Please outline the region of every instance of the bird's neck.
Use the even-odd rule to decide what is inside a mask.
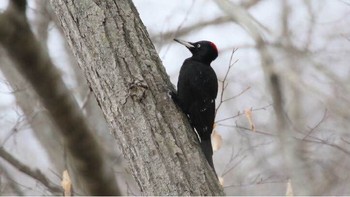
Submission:
[[[203,56],[191,56],[193,57],[189,58],[189,60],[194,61],[200,62],[206,65],[210,66],[210,65],[213,60],[210,59],[210,58]]]

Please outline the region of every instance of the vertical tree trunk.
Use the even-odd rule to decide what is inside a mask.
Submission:
[[[118,0],[95,1],[91,0],[75,1],[54,0],[50,2],[60,21],[72,50],[76,57],[81,68],[84,72],[108,123],[124,154],[129,163],[131,171],[143,194],[148,195],[223,195],[222,188],[219,184],[216,177],[200,151],[198,142],[185,117],[181,115],[167,94],[172,87],[167,75],[132,2],[128,0]]]

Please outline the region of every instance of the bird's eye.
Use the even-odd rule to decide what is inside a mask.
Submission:
[[[197,48],[200,48],[202,46],[199,44],[197,44]]]

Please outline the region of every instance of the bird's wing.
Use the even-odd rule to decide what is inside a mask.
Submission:
[[[202,66],[197,69],[196,68],[196,73],[193,73],[192,78],[190,85],[193,92],[198,98],[205,98],[204,102],[208,104],[212,103],[212,101],[216,99],[217,95],[218,87],[217,79],[216,75],[214,71],[211,67],[205,67],[203,68]]]
[[[205,140],[209,139],[212,132],[215,115],[215,99],[217,95],[217,91],[218,87],[216,73],[209,67],[200,67],[196,70],[196,74],[193,74],[192,79],[190,84],[192,92],[193,102],[189,109],[191,121],[196,129],[201,138]]]

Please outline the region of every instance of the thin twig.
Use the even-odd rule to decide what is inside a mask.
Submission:
[[[220,101],[218,107],[217,106],[215,114],[217,114],[218,111],[223,103],[225,102],[223,98],[224,97],[224,93],[227,87],[228,87],[227,78],[229,73],[231,69],[238,60],[233,61],[233,57],[234,53],[238,50],[237,49],[233,49],[230,57],[229,64],[228,68],[225,74],[224,78],[221,82],[222,86],[221,84],[221,88]]]
[[[349,144],[350,144],[350,141],[347,140],[342,137],[341,136],[341,140],[346,143]]]
[[[242,162],[247,156],[248,155],[244,154],[253,148],[256,148],[262,146],[270,144],[270,142],[267,143],[263,142],[265,143],[261,143],[254,145],[251,146],[246,149],[241,150],[243,149],[241,148],[239,149],[235,155],[234,152],[234,147],[232,147],[232,151],[230,159],[227,164],[226,164],[222,173],[221,172],[221,177],[223,177],[228,174],[228,173],[234,169],[240,164],[242,163]],[[243,157],[232,166],[233,167],[228,168],[229,164],[234,163],[232,162],[240,156],[242,156]]]
[[[8,172],[3,165],[0,164],[0,168],[1,172],[6,178],[10,187],[11,189],[12,187],[12,189],[16,195],[20,196],[24,196],[24,193],[23,192],[18,186],[12,179],[10,174]],[[4,194],[2,193],[1,193],[2,195]],[[3,185],[2,183],[1,185]]]
[[[329,142],[329,141],[313,136],[309,136],[307,137],[312,139],[306,139],[295,137],[293,136],[292,138],[296,140],[302,141],[304,142],[321,144],[326,145],[333,148],[338,150],[342,152],[348,156],[350,156],[350,151],[336,144],[332,143]],[[268,132],[258,130],[254,131],[253,131],[249,128],[237,125],[231,125],[219,124],[217,125],[228,127],[230,127],[242,129],[254,134],[256,134],[256,133],[271,137],[278,138],[278,136],[274,134],[272,134]]]
[[[325,120],[327,116],[327,109],[325,109],[323,116],[321,119],[315,126],[311,128],[309,132],[304,136],[303,140],[310,136],[312,132],[316,130],[316,128],[318,128]]]
[[[18,131],[20,131],[23,125],[22,124],[25,119],[26,118],[22,115],[18,115],[17,118],[16,122],[12,128],[10,129],[9,133],[5,138],[1,144],[1,146],[4,146],[7,142],[13,135],[17,134]]]
[[[225,171],[222,175],[222,177],[223,177],[233,170],[234,169],[239,165],[241,164],[243,160],[248,156],[246,155],[244,155],[241,159],[236,162],[238,163],[236,163],[230,168]]]
[[[236,118],[242,115],[244,115],[244,112],[242,112],[238,111],[238,113],[236,115],[232,116],[222,119],[215,121],[216,124],[220,122],[225,121],[227,120]],[[273,105],[272,104],[268,104],[268,105],[258,108],[253,109],[252,107],[251,110],[252,111],[256,111],[265,110],[269,107]]]
[[[230,17],[224,16],[219,16],[219,17],[206,21],[202,21],[192,25],[191,26],[183,27],[183,22],[181,23],[177,29],[159,33],[155,32],[150,32],[151,38],[154,43],[159,44],[163,44],[167,41],[171,40],[176,36],[180,36],[178,37],[184,36],[192,32],[211,25],[218,25],[229,22],[232,20]],[[244,0],[246,1],[242,1],[241,6],[247,9],[248,9],[258,4],[261,0]],[[189,11],[191,11],[194,9],[190,9],[193,7],[190,7]]]
[[[270,177],[267,178],[263,180],[261,180],[257,182],[248,183],[244,184],[233,184],[228,186],[224,186],[224,188],[239,187],[246,187],[256,185],[268,184],[273,183],[287,183],[287,178],[283,178],[283,180],[267,181]]]
[[[234,146],[232,146],[231,156],[229,160],[225,165],[223,169],[224,169],[220,176],[221,177],[225,176],[225,174],[226,174],[228,170],[227,170],[229,165],[240,155],[241,151],[242,148],[239,149],[235,155],[234,152]]]
[[[234,96],[223,100],[223,102],[227,102],[228,101],[236,98],[240,96],[250,89],[252,87],[249,86],[243,90],[238,94]]]
[[[56,186],[50,182],[48,178],[39,170],[38,169],[34,170],[33,170],[29,167],[18,160],[5,150],[4,148],[0,147],[0,157],[2,158],[13,166],[20,171],[25,174],[26,174],[34,179],[38,181],[49,189],[53,194],[56,193],[62,193],[62,189],[60,187]]]
[[[317,140],[313,140],[305,139],[306,140],[298,139],[304,141],[304,142],[315,143],[326,145],[336,149],[340,151],[349,156],[350,156],[350,151],[336,144],[331,143],[326,140],[325,140],[318,138],[314,138]]]
[[[185,16],[183,20],[179,25],[175,31],[176,32],[172,32],[171,37],[172,38],[178,37],[177,36],[177,34],[188,19],[189,16],[191,12],[192,11],[196,1],[193,0],[192,3],[187,12],[185,15]],[[162,54],[162,60],[166,55],[167,53],[170,48],[171,45],[168,45],[165,49],[163,56]]]

